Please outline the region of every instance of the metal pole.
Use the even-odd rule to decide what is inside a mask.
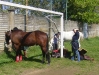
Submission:
[[[49,21],[49,39],[51,39],[51,34],[52,34],[51,30],[52,28],[52,24],[50,20]],[[51,3],[51,11],[52,9],[52,0],[50,1]],[[52,15],[50,18],[52,19]]]
[[[61,58],[63,58],[63,14],[61,17]]]
[[[26,9],[26,25],[24,26],[27,26],[28,22],[28,9]],[[28,6],[28,0],[26,0],[26,6]],[[25,31],[27,31],[27,27],[25,27]]]
[[[66,0],[66,22],[67,20],[67,4],[68,0]]]
[[[51,1],[51,11],[52,9],[52,0]]]
[[[26,13],[24,16],[24,30],[26,33]]]
[[[68,0],[66,0],[66,20],[64,26],[65,24],[64,29],[65,31],[66,29],[66,27],[65,27],[67,23],[67,4]]]

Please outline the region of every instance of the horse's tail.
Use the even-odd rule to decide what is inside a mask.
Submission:
[[[50,58],[49,47],[49,38],[47,34],[46,33],[47,39],[47,43],[46,47],[47,49],[46,58],[48,62],[49,65],[50,63]]]

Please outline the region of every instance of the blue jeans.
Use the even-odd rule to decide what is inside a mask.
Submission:
[[[77,60],[80,61],[80,55],[78,50],[74,50],[73,53],[73,57],[72,55],[71,60],[74,60],[76,57],[77,55]]]

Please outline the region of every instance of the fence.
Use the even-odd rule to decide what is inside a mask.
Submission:
[[[5,35],[5,31],[7,31],[9,23],[8,14],[0,13],[0,50],[3,50],[4,48],[4,41]]]
[[[4,42],[5,38],[4,40],[5,36],[5,31],[9,30],[9,24],[12,25],[10,24],[14,24],[14,27],[18,27],[20,29],[25,30],[25,15],[18,14],[14,14],[13,19],[15,20],[11,22],[10,16],[12,15],[8,13],[0,13],[0,50],[4,50]],[[49,29],[49,23],[47,19],[45,18],[47,17],[42,17],[32,16],[28,16],[28,23],[26,25],[27,31],[29,31],[40,30],[48,33]],[[95,24],[93,24],[93,25],[88,27],[88,33],[89,37],[92,37],[99,36],[99,28],[98,30],[99,26],[99,25]],[[69,31],[73,29],[74,28],[78,28],[79,24],[78,26],[78,22],[74,21],[72,21],[69,20],[65,23],[65,27],[66,31]],[[57,29],[56,28],[54,24],[55,23],[51,23],[52,25],[52,29],[51,27],[52,31],[51,36],[53,36],[55,31],[56,34],[58,28],[59,32],[61,27],[60,26],[60,19],[58,18],[53,18],[53,21],[56,23]],[[80,28],[81,32],[83,29],[81,26]]]

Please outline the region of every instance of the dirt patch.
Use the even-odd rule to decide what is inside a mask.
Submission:
[[[76,69],[72,67],[68,67],[70,68],[56,68],[58,69],[52,68],[42,69],[32,70],[34,69],[26,70],[22,73],[19,75],[66,75],[66,74],[70,75],[74,75],[79,72],[77,71],[80,69],[76,68]]]

